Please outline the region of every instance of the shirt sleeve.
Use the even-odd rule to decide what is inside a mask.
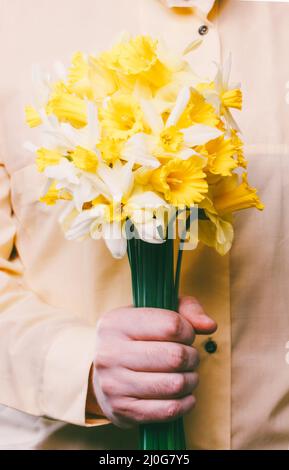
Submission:
[[[85,410],[89,373],[94,358],[96,337],[95,327],[77,318],[70,313],[47,304],[33,292],[24,287],[23,278],[23,266],[14,249],[14,243],[17,230],[10,202],[10,179],[3,163],[0,162],[0,374],[1,378],[0,397],[1,404],[35,415],[44,416],[82,426],[100,425],[110,423],[99,410],[99,415],[86,418]]]

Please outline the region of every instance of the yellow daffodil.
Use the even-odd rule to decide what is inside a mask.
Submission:
[[[70,156],[75,166],[80,169],[85,171],[95,173],[97,169],[98,165],[98,158],[95,152],[92,151],[79,146],[77,146],[74,151],[70,153]]]
[[[166,85],[171,79],[171,71],[163,64],[158,60],[152,68],[143,74],[140,78],[140,82],[144,82],[142,83],[147,84],[151,87],[153,94],[157,90]]]
[[[44,141],[40,147],[27,141],[24,147],[35,155],[38,169],[48,180],[40,201],[52,206],[60,199],[68,201],[59,219],[68,239],[81,239],[89,236],[94,239],[102,237],[114,257],[121,258],[125,254],[127,246],[126,233],[128,223],[134,227],[142,239],[151,243],[163,243],[167,233],[168,224],[177,208],[183,215],[186,222],[189,208],[197,211],[195,221],[199,228],[199,240],[223,255],[230,249],[233,239],[233,212],[252,207],[262,210],[263,206],[255,189],[249,185],[244,170],[247,166],[239,130],[232,113],[242,108],[242,93],[239,86],[229,83],[231,59],[224,63],[212,81],[200,80],[183,56],[178,57],[160,41],[147,36],[126,36],[108,51],[95,56],[78,52],[73,57],[68,72],[59,64],[55,68],[56,76],[35,70],[34,77],[38,86],[34,104],[25,108],[26,121],[30,127],[38,127]],[[183,54],[190,52],[201,43],[197,40],[190,44]],[[197,245],[198,239],[195,235],[192,247]]]
[[[52,165],[56,165],[59,163],[62,156],[60,152],[53,150],[48,149],[41,147],[43,148],[40,148],[36,151],[37,155],[36,161],[37,167],[39,172],[43,172],[48,166]]]
[[[258,196],[256,190],[248,185],[246,172],[242,174],[242,183],[239,183],[238,175],[229,176],[222,179],[216,184],[209,188],[209,193],[210,197],[205,198],[198,206],[205,211],[206,217],[199,220],[199,239],[208,246],[215,248],[218,253],[222,255],[226,254],[231,247],[233,240],[232,214],[237,211],[254,207],[262,211],[264,207]]]
[[[167,201],[175,206],[185,205],[189,207],[202,200],[208,188],[206,180],[206,176],[203,171],[204,161],[199,157],[195,156],[187,160],[172,159],[166,164],[155,170],[152,174],[151,179],[151,183],[155,190],[163,193],[166,200]]]
[[[86,58],[81,52],[76,52],[72,58],[72,64],[68,72],[68,80],[67,85],[70,90],[75,93],[80,97],[83,98],[85,97],[91,100],[93,99],[93,93],[90,80],[89,79],[89,71],[90,67]]]
[[[232,217],[230,213],[223,216],[220,216],[215,208],[211,198],[212,194],[212,188],[209,186],[208,196],[197,206],[204,211],[205,217],[199,216],[199,240],[209,247],[215,248],[218,253],[222,255],[226,254],[230,249],[232,245],[234,234],[232,223]]]
[[[81,98],[70,93],[64,84],[60,83],[56,87],[47,105],[46,110],[47,114],[54,114],[61,122],[65,122],[70,123],[73,127],[78,128],[84,127],[87,123],[87,107],[85,102]]]
[[[101,62],[107,67],[127,75],[136,75],[148,71],[158,61],[157,52],[157,41],[148,36],[137,36],[129,40],[118,43],[109,51],[103,53],[100,57]]]
[[[153,155],[158,158],[161,163],[165,163],[172,158],[179,158],[185,160],[196,154],[194,147],[205,144],[211,140],[216,138],[222,134],[220,130],[214,127],[202,124],[195,123],[191,126],[182,128],[180,124],[182,116],[187,107],[191,97],[191,89],[185,86],[179,93],[176,99],[175,104],[168,115],[166,121],[164,122],[163,116],[158,113],[153,103],[149,100],[141,100],[142,109],[144,114],[144,119],[153,134],[150,138],[148,136],[150,150]]]
[[[242,176],[242,183],[239,184],[237,175],[221,180],[219,184],[215,187],[214,206],[219,214],[225,214],[253,207],[262,210],[265,208],[257,194],[257,190],[249,185],[247,179],[247,174],[245,171]]]
[[[100,102],[104,99],[114,94],[120,87],[120,81],[118,77],[114,71],[108,69],[102,65],[99,59],[89,55],[89,66],[88,78],[90,82],[92,90],[93,96],[93,101]]]
[[[123,142],[119,140],[114,140],[108,137],[103,139],[96,145],[98,149],[101,153],[102,158],[107,164],[113,163],[121,158],[121,151],[123,147]]]
[[[243,146],[244,146],[243,142],[238,135],[237,131],[233,129],[231,131],[231,137],[232,143],[235,148],[236,152],[238,166],[243,168],[247,168],[247,161],[244,155],[244,153]]]
[[[98,102],[108,96],[112,95],[117,89],[116,77],[113,71],[109,70],[101,65],[100,61],[96,58],[92,56],[85,57],[80,51],[72,57],[72,64],[69,70],[67,86],[71,92],[82,98],[87,98],[90,100]]]
[[[143,114],[140,106],[136,100],[130,95],[119,94],[112,97],[100,111],[100,119],[103,131],[103,137],[118,140],[126,140],[133,135],[144,130]]]
[[[184,142],[184,137],[182,132],[175,126],[170,126],[170,127],[163,129],[164,130],[160,133],[159,140],[159,146],[164,149],[165,152],[169,152],[170,153],[179,151],[181,149]]]
[[[203,94],[204,92],[211,91],[215,90],[215,83],[213,82],[202,82],[196,85],[196,89],[199,93]]]
[[[225,63],[224,63],[223,67],[219,67],[218,71],[214,80],[215,88],[219,98],[220,102],[220,113],[223,114],[226,120],[230,127],[234,129],[239,130],[238,126],[229,108],[233,108],[238,110],[242,110],[242,93],[239,86],[230,84],[230,76],[232,64],[231,54]]]
[[[127,77],[133,81],[139,80],[147,83],[154,88],[159,88],[168,83],[171,78],[171,71],[159,60],[158,53],[158,41],[154,40],[148,36],[138,36],[136,37],[116,44],[111,50],[102,54],[99,59],[101,64],[107,68]]]
[[[212,82],[204,82],[197,85],[196,89],[203,95],[207,102],[211,104],[215,109],[217,114],[222,116],[232,129],[239,130],[238,126],[230,110],[233,109],[242,110],[242,94],[239,85],[233,85],[229,84],[231,68],[231,56],[224,63],[223,67],[219,67],[216,76]]]
[[[190,95],[190,99],[185,110],[180,118],[179,123],[178,122],[179,127],[188,127],[194,124],[201,124],[210,126],[215,127],[219,124],[220,120],[213,106],[206,101],[202,94],[197,91],[192,89]]]
[[[236,88],[235,89],[231,89],[223,91],[221,94],[221,99],[222,105],[226,108],[234,108],[240,110],[242,109],[242,93],[240,89]]]
[[[231,175],[233,170],[237,167],[238,164],[235,157],[237,150],[231,138],[227,139],[223,136],[209,142],[204,146],[197,149],[199,152],[208,158],[207,171],[215,175],[227,176]]]
[[[150,168],[141,166],[134,172],[135,180],[136,183],[140,186],[144,187],[148,190],[151,189],[151,182],[150,184],[152,174],[154,170]]]
[[[213,248],[221,255],[225,255],[231,248],[234,236],[234,232],[233,227],[231,222],[222,219],[215,215],[211,215],[207,220],[199,220],[199,227],[198,232],[199,240],[203,242],[206,245]]]
[[[28,125],[32,128],[39,126],[42,122],[41,118],[38,112],[34,107],[30,106],[26,106],[25,109],[25,120]]]

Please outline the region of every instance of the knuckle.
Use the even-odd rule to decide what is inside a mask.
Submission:
[[[144,410],[136,406],[136,403],[126,399],[120,399],[116,400],[112,400],[112,408],[114,417],[120,420],[124,420],[122,419],[128,420],[132,423],[141,423],[146,421],[147,416]]]
[[[179,415],[181,411],[181,406],[179,402],[180,401],[174,400],[176,401],[172,401],[167,407],[165,415],[166,418],[169,419],[173,418]]]
[[[185,349],[182,345],[176,345],[172,348],[171,352],[170,357],[169,363],[170,361],[170,366],[174,369],[180,369],[184,367],[186,365],[187,361],[187,353]]]
[[[114,326],[118,325],[118,321],[123,317],[124,313],[127,315],[131,314],[131,309],[129,308],[119,307],[121,308],[115,308],[109,311],[108,311],[101,316],[98,322],[99,327],[104,329],[116,327]]]
[[[186,381],[184,375],[180,374],[176,374],[176,375],[171,382],[170,387],[172,393],[175,394],[181,394],[185,388],[186,384]]]
[[[182,330],[182,320],[180,315],[178,314],[173,315],[167,319],[166,328],[166,335],[170,338],[175,338],[179,336]]]
[[[113,395],[115,391],[115,384],[109,379],[107,378],[100,381],[100,386],[102,390],[103,393],[107,396]]]
[[[129,409],[127,401],[125,400],[120,399],[120,397],[115,397],[117,398],[112,399],[110,403],[112,410],[113,413],[115,417],[120,418],[127,416]]]

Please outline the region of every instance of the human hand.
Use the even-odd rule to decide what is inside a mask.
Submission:
[[[121,427],[129,427],[136,423],[167,421],[181,416],[190,410],[195,404],[195,398],[192,393],[198,382],[198,375],[195,371],[199,361],[198,351],[192,346],[195,334],[212,334],[216,329],[216,323],[206,315],[198,301],[192,297],[185,297],[179,300],[179,313],[168,310],[153,308],[142,308],[124,307],[113,310],[103,315],[97,325],[97,349],[92,371],[92,377],[89,389],[89,407],[87,411],[93,413],[93,403],[97,402],[106,416],[115,424]]]

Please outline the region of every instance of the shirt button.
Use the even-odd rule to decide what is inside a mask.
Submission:
[[[200,26],[198,31],[201,36],[202,34],[202,36],[207,34],[209,30],[208,26],[206,25],[202,25]]]
[[[214,340],[210,339],[208,339],[204,346],[205,349],[207,353],[212,354],[216,352],[217,350],[217,344]]]

